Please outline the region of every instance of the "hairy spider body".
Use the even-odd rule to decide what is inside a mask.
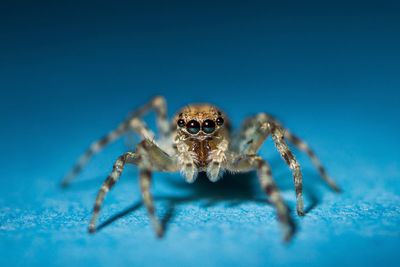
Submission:
[[[224,121],[222,112],[215,107],[210,105],[205,104],[203,105],[190,105],[181,110],[173,121],[172,125],[176,149],[176,153],[178,156],[178,163],[181,167],[181,171],[188,182],[194,182],[198,172],[206,171],[210,181],[216,181],[222,172],[221,165],[225,160],[229,142],[229,127],[224,126]],[[176,127],[176,122],[185,122],[180,126]],[[218,120],[220,123],[215,122]]]
[[[297,212],[300,216],[304,215],[302,192],[302,176],[299,164],[287,144],[286,139],[302,151],[308,154],[324,181],[335,191],[340,190],[334,182],[327,174],[320,161],[306,143],[286,129],[273,117],[265,113],[261,113],[247,119],[237,133],[232,134],[228,118],[221,110],[214,106],[207,104],[186,106],[168,123],[165,98],[158,96],[142,107],[133,112],[114,130],[99,140],[93,143],[87,151],[81,157],[73,169],[63,180],[63,185],[67,186],[76,176],[92,156],[104,147],[128,131],[133,130],[141,136],[143,140],[137,145],[135,151],[125,153],[116,160],[112,171],[103,184],[97,195],[91,220],[89,226],[89,232],[95,232],[97,218],[106,193],[110,190],[119,179],[126,163],[138,165],[140,186],[143,199],[158,237],[163,235],[162,225],[156,216],[152,196],[150,192],[151,175],[153,171],[172,172],[180,171],[188,183],[194,182],[199,172],[206,172],[209,179],[214,182],[220,178],[224,171],[237,172],[244,172],[256,170],[259,178],[260,184],[277,210],[278,218],[284,233],[284,240],[289,240],[295,232],[295,225],[274,181],[269,164],[257,154],[267,137],[271,136],[278,151],[291,170],[293,176],[297,201]],[[141,118],[150,110],[155,110],[159,139],[155,139],[155,134],[149,129]]]

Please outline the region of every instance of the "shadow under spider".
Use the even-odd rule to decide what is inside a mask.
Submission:
[[[233,207],[247,201],[262,203],[269,203],[265,194],[261,189],[254,171],[248,173],[231,174],[226,173],[222,179],[214,183],[209,181],[205,174],[201,173],[195,183],[189,184],[183,180],[171,180],[167,183],[179,189],[190,190],[191,196],[155,196],[154,201],[161,200],[169,202],[165,213],[161,219],[162,226],[165,234],[168,224],[174,215],[175,207],[180,204],[190,202],[207,199],[209,201],[202,206],[207,207],[212,206],[218,202],[229,201],[228,207]],[[303,187],[306,200],[311,204],[305,207],[305,213],[309,212],[317,206],[320,202],[320,197],[317,193],[315,186],[308,186],[317,182],[318,176],[307,173],[307,186]],[[138,209],[143,205],[142,201],[138,201],[122,211],[114,215],[98,225],[97,232],[115,221],[131,213]],[[278,187],[282,190],[293,190],[293,184],[289,173],[284,179],[277,179]]]

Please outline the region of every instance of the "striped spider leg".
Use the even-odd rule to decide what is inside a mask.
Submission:
[[[278,220],[283,231],[284,238],[283,236],[284,241],[289,241],[292,237],[296,230],[296,226],[293,220],[290,215],[289,209],[283,200],[280,194],[279,190],[274,181],[272,175],[271,169],[269,164],[259,156],[255,155],[237,154],[236,153],[230,155],[228,162],[225,167],[228,171],[235,172],[247,172],[256,169],[260,184],[262,188],[268,196],[271,202],[275,207],[277,211]]]
[[[83,168],[95,154],[99,153],[105,146],[116,140],[130,130],[132,130],[137,133],[143,138],[154,139],[154,133],[148,128],[141,118],[149,112],[149,111],[154,110],[156,114],[156,120],[160,136],[165,140],[171,134],[167,114],[166,100],[159,95],[143,106],[129,114],[128,118],[118,125],[117,128],[111,131],[103,137],[98,140],[94,141],[86,151],[86,152],[81,155],[78,161],[68,174],[63,178],[61,185],[65,187],[69,186],[76,176],[80,173]]]
[[[327,174],[319,159],[306,143],[281,126],[281,124],[271,116],[265,113],[261,113],[256,116],[252,117],[245,121],[243,128],[237,137],[234,143],[234,147],[238,150],[248,155],[252,155],[256,154],[268,136],[271,135],[275,145],[281,156],[292,171],[295,187],[297,203],[297,215],[304,216],[304,207],[302,195],[302,175],[299,164],[298,162],[285,141],[287,139],[302,151],[306,152],[318,170],[323,179],[334,191],[339,192],[340,190],[336,184]]]
[[[152,196],[150,192],[150,187],[152,171],[158,171],[173,172],[178,170],[178,168],[174,158],[169,155],[151,140],[146,139],[138,144],[135,152],[129,152],[125,153],[118,158],[115,163],[112,171],[103,184],[98,192],[93,210],[93,214],[89,224],[89,232],[93,234],[96,230],[96,224],[99,213],[106,194],[109,192],[119,179],[126,164],[135,164],[139,169],[139,179],[142,197],[148,212],[148,214],[155,230],[157,236],[160,237],[163,235],[163,227],[156,215]]]

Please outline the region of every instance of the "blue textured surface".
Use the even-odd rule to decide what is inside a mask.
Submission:
[[[300,3],[293,2],[209,4],[198,5],[181,3],[135,5],[94,3],[78,4],[24,3],[2,5],[0,13],[0,115],[1,122],[0,219],[0,266],[275,266],[397,266],[400,241],[400,173],[399,160],[400,38],[399,4],[386,1],[375,3]],[[88,236],[86,229],[96,192],[117,156],[127,149],[122,139],[94,159],[68,191],[58,189],[58,182],[88,144],[115,126],[132,108],[144,103],[155,94],[165,95],[169,103],[170,114],[189,102],[207,101],[218,105],[228,113],[237,127],[245,116],[260,111],[267,111],[277,115],[286,125],[312,145],[332,175],[344,189],[344,194],[334,194],[323,185],[306,157],[296,152],[304,171],[305,197],[308,214],[303,218],[295,217],[299,230],[291,244],[283,245],[274,210],[258,188],[254,174],[226,177],[213,185],[202,178],[193,185],[186,184],[178,174],[155,174],[153,189],[159,215],[166,224],[166,237],[160,241],[155,238],[144,209],[140,204],[136,169],[128,166],[120,182],[107,197],[100,220],[104,225],[96,235]],[[296,206],[290,173],[278,156],[271,142],[267,142],[261,153],[272,162],[273,172],[285,198],[291,207]]]

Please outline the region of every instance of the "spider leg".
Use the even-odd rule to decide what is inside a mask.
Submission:
[[[146,139],[154,140],[155,139],[155,135],[152,130],[150,130],[146,124],[142,119],[135,117],[128,122],[129,127],[134,130],[134,132],[138,133],[139,134],[141,138]]]
[[[159,133],[162,139],[163,138],[168,136],[171,134],[171,130],[169,124],[167,114],[167,106],[165,98],[161,96],[156,96],[149,102],[145,105],[129,114],[128,119],[129,120],[133,118],[139,118],[141,117],[151,110],[154,110],[156,114],[156,121]]]
[[[302,194],[302,175],[299,164],[286,143],[284,137],[284,132],[280,125],[268,115],[264,113],[262,113],[252,118],[251,118],[246,121],[240,134],[235,140],[234,149],[240,153],[250,155],[255,155],[267,137],[271,134],[272,138],[277,149],[284,160],[291,170],[294,180],[297,203],[296,201],[298,215],[303,216],[304,214],[304,206]]]
[[[297,203],[296,201],[297,207],[297,211],[298,215],[303,216],[304,214],[304,206],[302,194],[302,175],[299,163],[298,162],[295,157],[290,150],[284,139],[283,130],[279,126],[272,122],[267,123],[267,124],[271,132],[272,138],[274,142],[276,147],[283,158],[292,171],[294,179],[295,188]]]
[[[264,113],[258,115],[247,120],[242,128],[240,135],[237,137],[241,138],[237,140],[239,151],[250,154],[255,154],[263,143],[264,139],[268,137],[269,132],[265,130],[265,120],[273,123],[281,128],[284,134],[284,137],[298,149],[303,152],[307,154],[310,158],[313,164],[318,171],[321,177],[328,185],[332,189],[337,192],[340,192],[341,190],[333,180],[334,179],[330,178],[321,162],[313,150],[302,140],[285,127],[276,119],[272,116]]]
[[[154,133],[148,129],[146,125],[140,118],[151,110],[155,110],[157,117],[157,123],[161,136],[166,136],[170,134],[170,130],[168,124],[166,104],[165,99],[158,95],[149,102],[130,114],[126,120],[122,122],[119,126],[100,139],[92,143],[85,153],[80,157],[78,161],[68,174],[62,179],[62,186],[65,187],[69,185],[72,181],[81,171],[93,156],[102,150],[107,145],[111,143],[126,133],[129,129],[133,129],[135,131],[142,137],[152,139],[154,138]]]
[[[308,144],[292,133],[287,129],[285,129],[284,135],[287,140],[292,143],[295,147],[308,155],[312,162],[315,167],[318,171],[323,180],[327,183],[330,188],[337,192],[341,191],[340,187],[336,184],[332,178],[327,174],[326,170],[319,159],[316,155],[314,151],[310,148]]]
[[[92,143],[88,149],[80,156],[77,162],[74,166],[69,172],[63,179],[61,185],[66,188],[72,181],[82,170],[92,157],[100,151],[107,145],[111,143],[117,139],[126,131],[127,127],[126,123],[121,123],[116,129],[110,132],[106,135],[100,139]]]
[[[155,230],[157,237],[162,237],[163,233],[163,229],[162,224],[161,224],[159,219],[156,217],[155,213],[155,209],[153,201],[153,198],[150,191],[151,175],[151,171],[147,169],[142,169],[140,172],[140,185],[143,199],[145,204],[151,221]]]
[[[143,140],[139,145],[137,150],[143,157],[142,161],[138,164],[140,171],[140,186],[144,203],[145,203],[148,213],[150,219],[152,223],[157,236],[158,237],[162,237],[164,230],[160,221],[157,217],[155,213],[155,209],[152,194],[151,196],[150,187],[152,170],[165,171],[175,172],[179,170],[177,165],[175,159],[170,156],[159,147],[155,143],[150,140]]]
[[[96,222],[103,202],[106,194],[109,192],[119,179],[126,163],[134,163],[138,158],[136,154],[131,152],[127,152],[119,157],[114,164],[113,169],[110,175],[106,179],[99,191],[96,198],[95,204],[93,210],[93,214],[90,221],[89,228],[89,232],[92,233],[96,231]]]
[[[295,224],[290,215],[289,210],[287,206],[284,202],[276,185],[273,179],[271,169],[268,163],[259,156],[254,156],[242,155],[232,160],[230,165],[228,166],[228,170],[236,172],[242,172],[251,170],[256,168],[259,179],[260,184],[262,188],[268,196],[271,202],[276,208],[279,222],[284,234],[284,240],[289,241],[295,232],[296,229]]]
[[[93,210],[93,214],[90,221],[89,230],[92,233],[96,231],[96,224],[100,209],[106,195],[119,179],[119,178],[126,163],[136,164],[140,171],[140,184],[144,201],[149,213],[150,218],[154,226],[158,236],[162,236],[162,227],[155,215],[153,201],[149,191],[150,180],[151,176],[151,170],[162,171],[176,171],[177,167],[173,158],[166,153],[153,142],[146,139],[139,143],[135,153],[131,152],[128,152],[119,157],[115,163],[112,171],[103,184],[98,193]]]
[[[262,127],[265,122],[265,118],[259,115],[248,118],[245,120],[238,134],[233,137],[232,144],[232,149],[236,152],[247,155],[255,155],[258,151],[265,140],[268,137],[269,133],[265,127]]]

